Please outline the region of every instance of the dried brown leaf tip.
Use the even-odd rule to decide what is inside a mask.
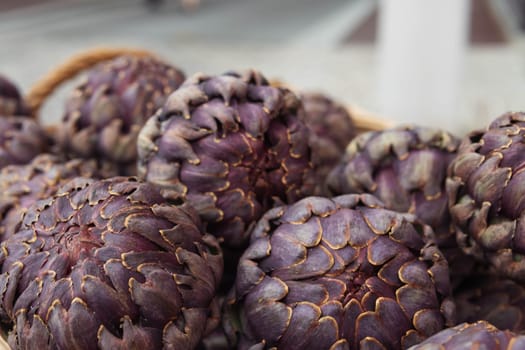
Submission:
[[[270,86],[260,73],[252,71],[241,73],[228,73],[218,76],[194,75],[169,97],[164,107],[146,123],[139,136],[139,176],[162,187],[165,197],[183,197],[195,206],[201,216],[208,224],[209,231],[220,238],[229,246],[239,246],[246,242],[250,228],[259,217],[276,202],[290,203],[312,193],[315,183],[308,140],[310,131],[298,117],[302,107],[299,99],[289,90]]]
[[[181,85],[185,75],[178,69],[154,58],[141,58],[129,56],[123,56],[100,64],[87,73],[86,77],[72,92],[67,100],[62,125],[57,136],[59,146],[63,152],[73,158],[97,158],[103,165],[115,167],[123,175],[136,174],[136,160],[137,156],[136,141],[139,130],[144,124],[164,103],[167,96]]]
[[[254,229],[249,246],[240,260],[235,287],[235,295],[230,301],[230,309],[237,310],[237,321],[227,318],[225,324],[234,343],[235,324],[240,323],[238,349],[369,349],[405,349],[436,333],[454,321],[454,305],[450,298],[450,285],[446,260],[435,245],[425,244],[421,232],[431,231],[430,227],[419,223],[414,216],[382,209],[382,202],[367,194],[338,196],[332,199],[320,197],[308,197],[292,205],[273,209],[266,213]]]
[[[62,187],[56,196],[36,203],[28,212],[19,232],[3,243],[0,257],[2,262],[0,312],[3,319],[14,322],[14,328],[9,335],[9,344],[15,349],[159,349],[164,348],[193,349],[205,333],[212,330],[217,320],[213,315],[215,291],[221,279],[223,259],[219,245],[213,236],[203,233],[198,216],[189,204],[167,204],[154,185],[141,183],[132,178],[114,178],[98,181],[76,178]]]
[[[449,167],[447,183],[450,212],[458,233],[458,240],[464,251],[482,261],[489,262],[500,274],[521,282],[525,282],[525,171],[525,113],[507,113],[493,121],[486,130],[473,132],[464,139],[457,156]]]

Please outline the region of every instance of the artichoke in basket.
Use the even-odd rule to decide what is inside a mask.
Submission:
[[[153,185],[138,182],[132,178],[117,178],[97,181],[77,177],[64,185],[54,197],[37,202],[27,213],[19,231],[3,243],[0,258],[2,269],[0,276],[0,314],[4,320],[15,322],[8,338],[10,345],[15,349],[194,349],[205,333],[210,332],[218,322],[215,292],[221,278],[223,261],[220,247],[214,236],[203,233],[197,212],[186,203],[167,203]]]
[[[138,143],[139,154],[138,171],[141,178],[161,186],[166,197],[171,198],[183,197],[193,204],[207,223],[209,231],[224,240],[225,245],[237,247],[245,243],[250,229],[259,217],[276,202],[292,202],[312,192],[315,184],[310,148],[308,144],[309,130],[297,116],[302,112],[300,100],[290,90],[270,86],[260,73],[253,71],[242,73],[228,73],[218,76],[194,75],[169,97],[164,107],[148,121],[140,133]]]
[[[368,194],[358,195],[353,194],[328,199],[321,197],[307,197],[292,205],[273,208],[265,214],[254,229],[249,246],[240,259],[233,297],[229,301],[229,317],[225,318],[225,327],[234,344],[236,334],[240,349],[404,349],[434,334],[454,322],[454,305],[450,298],[450,285],[446,260],[436,246],[423,241],[422,234],[432,237],[432,228],[416,221],[414,216],[381,209],[382,203]]]
[[[471,323],[480,320],[485,320],[501,330],[509,330],[518,333],[523,333],[525,330],[525,288],[511,280],[498,278],[485,272],[481,274],[469,277],[463,283],[454,293],[454,299],[456,303],[457,311],[457,318],[458,322],[467,322]]]
[[[0,75],[0,116],[24,115],[28,115],[29,112],[21,95],[18,89],[9,79],[2,75]]]
[[[519,335],[509,331],[502,331],[485,321],[480,321],[475,323],[463,323],[451,328],[444,330],[429,338],[423,342],[410,348],[409,350],[520,350],[525,349],[525,336]]]
[[[4,76],[0,75],[0,169],[8,165],[15,164],[25,164],[29,162],[37,155],[46,151],[50,145],[50,140],[43,128],[35,121],[28,117],[29,112],[16,86]]]
[[[44,129],[35,121],[29,118],[20,116],[10,116],[8,117],[0,117],[0,169],[8,165],[17,164],[25,164],[29,162],[36,156],[48,150],[51,143],[49,138]]]
[[[56,194],[58,188],[66,182],[77,176],[90,177],[99,177],[99,172],[94,161],[89,161],[78,159],[65,162],[59,156],[47,154],[43,154],[34,158],[32,162],[26,165],[14,165],[8,166],[0,170],[0,205],[0,240],[2,241],[8,238],[18,230],[22,221],[23,216],[29,207],[39,200],[45,199]]]
[[[136,174],[136,160],[137,156],[136,141],[139,130],[145,123],[165,101],[166,97],[184,81],[184,74],[176,68],[153,58],[141,58],[129,56],[123,56],[100,64],[90,71],[84,81],[77,86],[68,99],[62,125],[57,136],[57,142],[62,152],[73,158],[95,158],[100,160],[102,167],[113,167],[125,175]]]
[[[412,213],[425,223],[433,227],[436,234],[437,244],[450,262],[453,282],[456,285],[469,273],[474,264],[474,260],[464,255],[457,245],[455,233],[452,227],[448,209],[448,200],[445,187],[447,168],[457,151],[460,141],[450,133],[436,129],[421,127],[400,127],[398,128],[364,133],[358,136],[348,145],[345,156],[330,174],[327,181],[329,190],[335,195],[351,193],[371,193],[383,201],[388,209]]]
[[[304,107],[304,121],[311,131],[310,136],[310,145],[312,149],[312,160],[319,180],[319,185],[322,185],[332,168],[337,164],[344,153],[346,147],[356,134],[356,128],[351,116],[346,108],[329,97],[319,93],[302,93],[300,97]],[[320,189],[320,194],[326,189]]]
[[[447,227],[450,221],[448,216],[445,183],[447,166],[453,158],[459,144],[459,140],[449,133],[439,130],[421,127],[399,127],[401,128],[369,132],[359,135],[348,146],[344,158],[331,173],[328,179],[328,184],[332,193],[336,195],[350,193],[369,193],[373,194],[383,201],[387,208],[398,211],[415,213],[421,220],[433,227],[439,228],[443,226]]]
[[[524,283],[525,280],[525,113],[507,113],[493,121],[486,130],[473,132],[464,140],[456,157],[449,167],[447,186],[451,216],[458,232],[458,242],[465,252],[483,261],[489,262],[498,273]]]

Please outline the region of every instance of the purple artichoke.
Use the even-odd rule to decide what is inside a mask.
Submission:
[[[452,328],[447,329],[440,332],[421,343],[408,349],[410,350],[520,350],[525,349],[525,336],[520,336],[509,331],[502,331],[490,324],[484,321],[480,321],[472,324],[463,323]]]
[[[98,177],[98,172],[95,161],[89,161],[77,159],[65,162],[58,156],[46,154],[42,154],[34,158],[32,162],[26,165],[14,165],[8,166],[0,170],[0,192],[2,195],[0,198],[0,241],[5,240],[18,231],[21,224],[23,216],[29,207],[39,200],[45,199],[56,194],[59,187],[76,176],[91,177]]]
[[[525,287],[522,286],[510,280],[498,278],[492,275],[486,273],[481,275],[471,277],[463,282],[463,284],[454,294],[454,298],[457,308],[457,318],[459,322],[467,322],[471,323],[480,320],[485,320],[501,330],[509,330],[518,333],[523,333],[525,329]]]
[[[222,254],[216,239],[208,234],[203,234],[197,213],[187,204],[167,204],[154,185],[137,182],[132,178],[115,178],[99,181],[76,178],[62,187],[56,196],[38,202],[28,210],[20,231],[3,243],[0,258],[2,269],[0,276],[0,314],[5,320],[14,322],[14,328],[9,335],[9,344],[16,349],[194,349],[203,335],[212,330],[218,321],[214,296],[222,274]]]
[[[447,168],[454,156],[460,143],[458,139],[449,133],[436,129],[417,127],[402,127],[394,129],[368,132],[358,136],[349,144],[345,156],[329,176],[327,183],[332,194],[337,195],[351,193],[369,193],[376,196],[385,203],[387,209],[414,214],[425,223],[433,227],[436,234],[437,244],[450,262],[453,283],[457,284],[473,269],[474,261],[462,253],[457,244],[448,209],[448,199],[445,187]]]
[[[356,135],[356,128],[352,118],[346,108],[329,97],[319,93],[304,93],[300,95],[304,108],[304,115],[303,120],[311,131],[310,136],[310,145],[312,149],[312,161],[319,180],[318,185],[322,185],[332,168],[335,167],[343,155],[348,144]],[[326,192],[326,189],[321,189],[320,193]]]
[[[300,100],[288,89],[271,87],[263,76],[256,72],[250,71],[242,75],[234,73],[211,77],[198,74],[188,80],[169,97],[164,107],[146,123],[139,136],[139,176],[162,187],[164,195],[169,198],[185,198],[193,205],[208,224],[208,231],[224,240],[225,245],[238,247],[246,242],[250,229],[258,218],[276,202],[293,202],[312,192],[315,182],[308,143],[309,130],[297,116],[302,113]]]
[[[163,105],[167,96],[183,82],[184,74],[178,69],[153,58],[140,58],[129,56],[123,56],[101,64],[91,70],[83,82],[77,86],[67,101],[62,127],[57,135],[58,143],[62,151],[72,158],[95,158],[100,160],[102,166],[110,166],[116,168],[120,174],[136,174],[136,165],[137,153],[136,140],[139,131],[149,117],[153,115],[157,109]]]
[[[488,261],[500,274],[525,283],[525,171],[525,113],[507,113],[491,123],[487,130],[474,132],[465,139],[456,157],[450,166],[447,183],[450,211],[458,233],[458,242],[464,251],[482,261]]]
[[[234,293],[229,309],[238,311],[238,321],[226,317],[225,328],[231,336],[235,333],[235,322],[240,323],[238,349],[404,349],[434,334],[453,322],[454,305],[450,298],[450,285],[446,260],[436,246],[423,241],[422,234],[430,237],[433,233],[431,228],[416,221],[414,216],[381,209],[382,203],[370,195],[346,195],[333,198],[309,197],[289,206],[276,207],[265,214],[254,229],[249,246],[240,259]]]
[[[28,115],[29,112],[21,95],[17,87],[8,79],[4,76],[0,74],[0,116]]]
[[[49,138],[41,126],[33,120],[26,117],[12,116],[10,117],[0,117],[0,169],[8,165],[17,164],[25,164],[29,162],[36,156],[46,151],[50,147],[50,142]]]
[[[459,145],[459,140],[449,133],[434,129],[418,127],[414,128],[408,127],[381,131],[373,131],[362,134],[355,138],[348,147],[345,157],[329,176],[328,183],[332,193],[336,195],[350,193],[368,193],[373,194],[383,201],[387,208],[402,212],[409,212],[413,213],[427,224],[437,228],[448,228],[450,220],[447,208],[447,198],[445,188],[446,170]]]

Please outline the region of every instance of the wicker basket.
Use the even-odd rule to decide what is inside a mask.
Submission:
[[[76,77],[77,75],[101,62],[113,59],[121,55],[130,55],[140,57],[154,57],[158,59],[157,55],[147,50],[130,48],[94,48],[75,55],[68,59],[46,74],[33,85],[26,97],[27,104],[30,108],[33,117],[38,120],[41,108],[46,101],[60,85]],[[381,130],[392,126],[393,124],[377,117],[356,106],[348,106],[349,113],[353,118],[356,126],[359,132]],[[0,338],[0,350],[9,350],[10,348],[5,339],[5,332]],[[50,126],[48,131],[52,132],[57,126]]]
[[[130,48],[110,48],[101,47],[91,49],[77,54],[71,57],[46,74],[33,85],[26,97],[27,104],[32,112],[33,117],[38,118],[42,106],[58,87],[64,83],[76,77],[77,75],[101,62],[113,59],[121,55],[130,55],[140,57],[154,57],[159,59],[158,55],[144,49]],[[356,106],[352,106],[347,107],[354,120],[359,132],[384,129],[389,127],[393,124],[375,116]],[[275,80],[277,85],[281,85],[281,81]]]

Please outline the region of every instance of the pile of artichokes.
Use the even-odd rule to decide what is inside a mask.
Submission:
[[[229,72],[219,75],[193,74],[188,79],[182,70],[157,58],[122,56],[93,67],[65,100],[62,124],[50,130],[38,123],[15,84],[0,75],[0,319],[3,337],[12,349],[293,349],[401,349],[424,350],[525,349],[525,329],[525,113],[505,113],[486,127],[459,138],[446,131],[413,125],[358,133],[352,113],[326,95],[305,91],[295,92],[281,84],[272,84],[258,71]]]

